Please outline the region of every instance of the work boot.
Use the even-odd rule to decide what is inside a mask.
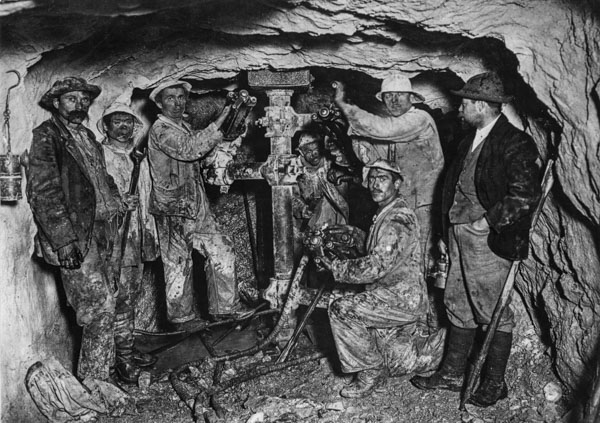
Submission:
[[[134,348],[133,353],[133,360],[136,365],[140,367],[149,367],[153,366],[156,362],[158,358],[154,355],[149,353],[145,353],[141,352]]]
[[[137,384],[141,369],[132,362],[124,361],[117,361],[115,367],[116,373],[119,379],[124,382],[130,384]]]
[[[496,332],[490,346],[484,366],[481,383],[475,392],[467,402],[480,407],[488,407],[495,404],[498,401],[507,398],[508,394],[508,389],[504,379],[506,367],[510,353],[512,342],[512,333],[500,332]]]
[[[340,392],[340,396],[347,398],[361,398],[370,394],[373,390],[384,382],[387,376],[387,373],[385,369],[371,369],[367,370],[359,371],[351,384],[343,388]]]
[[[409,380],[415,387],[425,390],[433,390],[440,389],[458,392],[462,390],[469,352],[475,337],[476,330],[461,328],[451,325],[449,333],[447,350],[440,368],[432,375],[428,377],[420,376],[415,376]]]

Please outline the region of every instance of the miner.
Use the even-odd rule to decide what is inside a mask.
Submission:
[[[200,160],[224,139],[220,127],[229,112],[230,106],[226,106],[216,120],[202,130],[193,130],[183,117],[191,85],[183,81],[167,81],[156,87],[148,97],[157,104],[161,112],[149,131],[148,153],[152,183],[149,210],[154,216],[157,225],[166,286],[167,318],[179,330],[191,330],[202,326],[206,323],[196,314],[192,283],[192,250],[196,250],[205,257],[209,313],[213,319],[219,319],[241,313],[244,309],[239,299],[235,269],[235,257],[231,238],[223,232],[210,209],[201,174]]]
[[[119,233],[119,242],[115,248],[124,248],[119,264],[120,272],[116,297],[115,333],[116,355],[116,372],[122,380],[131,383],[137,382],[141,367],[147,367],[156,363],[156,357],[141,352],[134,348],[135,305],[141,292],[144,262],[156,260],[158,253],[158,240],[154,218],[148,211],[148,202],[151,186],[151,182],[148,164],[144,156],[134,156],[135,141],[134,137],[142,135],[142,121],[128,105],[116,102],[107,108],[97,123],[98,130],[106,136],[101,142],[108,172],[113,178],[122,196],[129,192],[134,166],[138,169],[136,191],[140,198],[139,207],[131,212],[129,224],[122,227]],[[122,244],[124,235],[126,243]]]
[[[423,271],[428,272],[430,265],[430,257],[433,244],[432,206],[436,203],[436,186],[444,166],[444,159],[436,125],[432,117],[425,111],[417,108],[412,104],[425,101],[423,96],[413,91],[410,80],[401,74],[393,73],[383,79],[380,90],[375,97],[384,104],[387,111],[386,116],[375,115],[345,101],[345,88],[342,83],[336,82],[335,102],[340,107],[349,123],[351,136],[356,137],[365,137],[369,140],[354,139],[353,147],[359,159],[368,164],[381,157],[397,164],[402,168],[405,179],[402,189],[407,204],[415,211],[421,227],[420,242],[424,255]]]
[[[327,176],[331,163],[325,156],[323,150],[323,137],[316,132],[302,131],[298,139],[298,150],[303,167],[303,171],[297,179],[299,194],[294,201],[295,215],[305,220],[307,229],[316,229],[325,225],[346,224],[348,219],[348,205],[345,198],[346,192],[346,183],[337,186],[328,180]]]
[[[513,260],[523,260],[527,257],[532,214],[541,197],[538,151],[532,138],[512,125],[501,111],[502,104],[511,101],[496,73],[483,73],[470,78],[462,89],[453,93],[463,98],[459,115],[474,128],[462,141],[444,183],[442,205],[446,224],[445,239],[439,242],[439,249],[445,253],[448,247],[451,265],[445,290],[444,302],[451,325],[447,347],[441,367],[430,377],[414,377],[411,381],[417,387],[423,389],[444,389],[458,392],[462,390],[468,355],[478,327],[487,328]],[[504,375],[511,348],[514,319],[513,311],[509,304],[504,310],[484,364],[481,382],[469,401],[478,406],[487,407],[508,396]]]
[[[334,301],[329,308],[330,323],[342,370],[346,373],[355,373],[354,381],[339,392],[342,396],[350,398],[365,396],[385,380],[388,371],[382,349],[378,344],[376,330],[397,328],[425,322],[428,309],[426,286],[420,269],[419,223],[414,212],[409,208],[405,200],[399,193],[403,178],[396,164],[382,159],[378,159],[366,167],[368,171],[367,182],[372,199],[379,205],[365,245],[365,255],[359,258],[342,260],[338,259],[318,258],[323,266],[331,271],[336,282],[364,285],[366,291],[353,295],[348,295]]]
[[[114,180],[107,172],[101,145],[97,143],[93,133],[82,124],[88,117],[88,108],[102,90],[78,77],[68,77],[57,81],[41,98],[40,105],[52,113],[52,117],[34,129],[28,170],[27,195],[38,230],[36,237],[36,250],[49,264],[59,266],[62,281],[68,302],[75,309],[77,322],[83,329],[77,372],[78,377],[109,380],[110,370],[114,363],[115,277],[115,262],[119,253],[116,247],[119,225],[125,212],[136,208],[138,200],[136,196],[120,195]]]

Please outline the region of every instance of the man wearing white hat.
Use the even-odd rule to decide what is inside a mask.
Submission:
[[[431,208],[435,198],[436,186],[444,165],[444,160],[438,133],[434,120],[427,112],[414,107],[413,103],[425,101],[424,97],[413,91],[410,80],[400,73],[393,73],[383,80],[380,91],[376,94],[376,98],[384,103],[388,112],[388,116],[377,116],[346,102],[344,85],[338,81],[336,85],[335,102],[342,110],[349,123],[351,135],[368,138],[365,140],[355,140],[354,147],[358,157],[367,165],[380,157],[402,166],[405,180],[402,192],[409,206],[415,209],[421,228],[421,247],[425,253],[424,258],[428,263],[432,245],[432,217]],[[422,271],[427,271],[430,264],[426,263]]]
[[[135,304],[141,293],[144,261],[154,261],[158,256],[158,237],[153,216],[148,211],[148,202],[151,186],[151,182],[148,163],[144,156],[139,165],[139,176],[136,189],[139,200],[138,208],[130,212],[131,216],[125,249],[120,260],[120,273],[118,290],[115,299],[116,314],[114,330],[115,334],[116,360],[115,370],[120,379],[129,383],[136,383],[140,372],[140,367],[147,367],[155,363],[156,358],[148,354],[141,353],[134,348]],[[141,120],[128,105],[116,102],[107,108],[97,123],[97,129],[106,136],[101,142],[108,172],[113,178],[122,196],[129,192],[134,164],[131,154],[135,146],[135,138],[139,136],[142,128]],[[119,236],[123,236],[121,227]],[[118,250],[122,247],[117,245]]]
[[[319,257],[321,265],[330,270],[338,283],[365,285],[365,291],[355,295],[348,295],[334,301],[329,308],[330,323],[343,373],[356,373],[353,383],[343,389],[339,394],[349,398],[366,396],[385,380],[390,364],[378,343],[377,329],[412,328],[408,332],[417,333],[421,328],[425,328],[428,308],[427,289],[420,269],[421,253],[419,242],[419,223],[415,214],[399,193],[403,178],[397,165],[381,158],[366,166],[368,172],[367,181],[372,198],[379,206],[364,247],[365,255],[359,258],[343,260],[339,259],[330,260],[326,257]],[[410,339],[404,343],[411,343]]]
[[[196,315],[192,283],[192,253],[195,248],[205,257],[209,312],[215,319],[239,313],[242,307],[239,299],[235,269],[235,258],[232,240],[223,232],[210,209],[201,175],[200,160],[224,139],[219,129],[231,108],[227,105],[216,120],[204,129],[194,131],[183,118],[191,85],[183,81],[168,81],[161,84],[152,91],[149,97],[162,111],[150,129],[148,153],[153,185],[150,196],[150,211],[155,217],[157,225],[166,286],[167,318],[177,329],[188,330],[200,327],[205,323]]]

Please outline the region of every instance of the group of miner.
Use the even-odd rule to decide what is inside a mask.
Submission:
[[[436,123],[430,114],[417,105],[425,100],[403,74],[393,73],[384,79],[376,98],[384,105],[382,114],[373,114],[351,103],[343,83],[336,82],[333,100],[346,120],[354,152],[364,165],[361,179],[377,208],[368,233],[349,225],[349,212],[355,199],[349,198],[347,182],[335,183],[328,177],[332,160],[326,155],[324,135],[316,131],[301,131],[296,141],[303,172],[298,176],[292,213],[303,229],[337,228],[351,234],[360,253],[354,258],[322,256],[315,260],[316,276],[325,275],[332,282],[361,288],[336,297],[327,310],[341,371],[355,376],[339,393],[346,398],[365,397],[400,369],[413,374],[411,383],[419,389],[462,391],[477,330],[486,331],[512,263],[527,257],[532,215],[541,198],[539,154],[533,139],[508,121],[501,108],[512,100],[497,74],[488,72],[471,77],[462,88],[451,92],[462,100],[458,114],[470,127],[452,160],[445,164]],[[76,377],[136,384],[141,371],[154,365],[158,357],[137,350],[134,343],[135,303],[144,288],[143,263],[161,259],[164,270],[167,321],[178,331],[194,331],[206,324],[194,301],[192,252],[196,250],[204,256],[209,316],[215,320],[247,316],[252,310],[239,299],[232,238],[224,232],[211,210],[203,182],[201,160],[224,140],[220,128],[232,106],[228,106],[204,129],[193,129],[185,117],[191,84],[177,79],[157,85],[148,96],[161,112],[145,134],[139,113],[127,104],[115,102],[105,110],[96,126],[103,137],[100,141],[85,125],[90,108],[102,89],[76,76],[56,81],[38,103],[53,116],[34,129],[27,173],[27,195],[38,230],[35,240],[36,254],[59,269],[66,297],[83,331]],[[505,372],[511,349],[514,314],[509,304],[503,311],[483,367],[480,383],[468,402],[484,408],[508,396]],[[448,255],[450,264],[443,299],[448,328],[432,331],[428,319],[432,309],[426,276],[431,258],[441,254]],[[405,365],[401,349],[411,348],[421,361],[413,366]],[[131,153],[145,136],[148,155],[137,158]]]

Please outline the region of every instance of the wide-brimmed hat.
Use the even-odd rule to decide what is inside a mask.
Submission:
[[[165,81],[160,84],[155,88],[152,91],[149,96],[150,100],[156,103],[156,96],[163,90],[167,88],[175,87],[176,86],[180,86],[188,93],[191,91],[192,87],[190,83],[184,81],[178,80],[168,80],[170,81]]]
[[[114,113],[123,113],[130,114],[134,119],[134,126],[136,129],[143,125],[141,120],[137,114],[127,105],[123,103],[115,102],[105,109],[103,113],[101,118],[97,122],[97,127],[100,132],[104,134],[107,130],[105,123],[105,117],[106,117]]]
[[[452,93],[458,96],[474,100],[479,100],[498,103],[507,103],[511,101],[513,97],[505,93],[503,83],[497,74],[492,72],[481,73],[470,78],[460,90],[451,90]]]
[[[386,92],[406,92],[410,93],[420,102],[425,101],[425,98],[420,94],[413,91],[411,82],[409,78],[403,75],[398,73],[394,73],[385,78],[382,82],[381,89],[375,96],[379,101],[383,101],[382,98],[382,94]]]
[[[54,110],[53,100],[68,92],[81,91],[89,93],[91,99],[93,100],[98,97],[101,92],[101,88],[98,86],[90,84],[83,78],[71,76],[72,77],[67,77],[62,80],[57,80],[53,85],[42,97],[39,103],[42,107],[50,110]]]
[[[397,164],[384,159],[376,159],[373,163],[365,165],[365,169],[380,169],[395,173],[399,175],[401,179],[403,179],[403,175],[398,165]]]

